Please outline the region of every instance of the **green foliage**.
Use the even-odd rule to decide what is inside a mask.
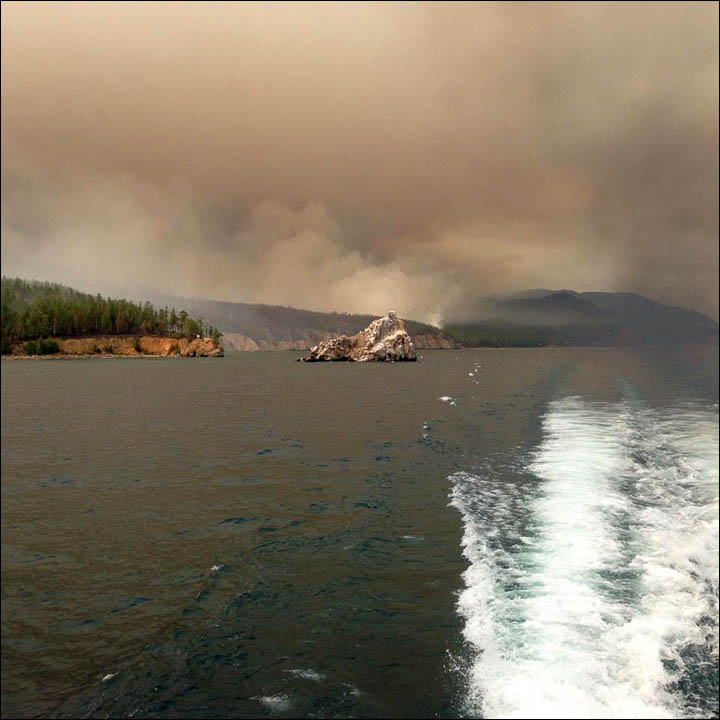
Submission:
[[[181,333],[203,334],[203,321],[191,319],[184,310],[178,316],[174,308],[170,312],[166,307],[156,311],[151,303],[135,303],[122,299],[103,298],[99,295],[86,294],[58,284],[2,277],[0,296],[0,343],[3,354],[11,353],[13,343],[51,336],[68,337],[79,337],[91,335],[128,335],[141,334],[167,336],[177,336]]]
[[[114,349],[112,344],[106,344],[105,346],[104,344],[103,350],[104,352],[109,354],[113,353],[113,349]]]
[[[208,329],[208,334],[216,347],[219,344],[222,333],[218,329],[211,325],[210,325]]]
[[[39,338],[37,341],[32,341],[25,343],[24,348],[25,354],[30,355],[43,355],[56,354],[60,352],[60,346],[56,341],[52,340]]]
[[[56,354],[60,352],[60,346],[56,341],[48,339],[37,339],[37,351],[38,355]]]
[[[142,352],[142,348],[140,340],[141,339],[137,336],[133,338],[133,346],[136,352]]]
[[[194,338],[204,336],[204,328],[202,320],[195,320],[189,317],[185,317],[182,321],[182,334],[186,339],[191,340]]]

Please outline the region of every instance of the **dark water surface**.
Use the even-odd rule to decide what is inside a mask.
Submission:
[[[2,713],[4,717],[625,717],[711,716],[717,713],[717,501],[718,347],[639,350],[601,348],[428,351],[418,364],[305,364],[293,362],[299,353],[236,353],[221,359],[2,360]]]

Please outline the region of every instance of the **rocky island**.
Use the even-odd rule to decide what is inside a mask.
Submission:
[[[308,355],[298,360],[304,362],[333,361],[366,362],[382,362],[415,361],[417,358],[414,345],[405,327],[404,321],[396,316],[395,312],[390,311],[387,316],[375,320],[365,329],[352,336],[343,335],[323,342],[312,347]]]

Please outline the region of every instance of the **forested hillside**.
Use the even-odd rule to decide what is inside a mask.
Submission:
[[[146,335],[188,337],[210,335],[215,340],[219,339],[220,332],[211,325],[206,325],[203,320],[190,317],[185,310],[178,311],[164,307],[157,310],[150,302],[136,303],[123,299],[104,298],[100,295],[90,295],[59,284],[3,277],[1,282],[0,301],[2,355],[10,352],[12,343],[51,337],[80,337],[90,335]]]

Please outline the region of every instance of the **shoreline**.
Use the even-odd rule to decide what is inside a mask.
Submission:
[[[208,336],[191,338],[183,337],[145,335],[141,336],[133,335],[113,336],[109,335],[91,336],[77,337],[61,337],[51,336],[42,342],[53,342],[55,347],[39,348],[39,341],[12,342],[9,353],[2,357],[29,358],[71,358],[154,357],[221,357],[225,354],[222,344]],[[31,352],[37,349],[52,349],[56,352]]]
[[[71,354],[55,353],[57,354],[39,355],[24,355],[10,354],[1,356],[2,360],[60,360],[83,359],[140,359],[163,358],[176,358],[189,357],[191,356],[152,354],[139,354],[135,355],[123,354]]]
[[[152,353],[124,354],[92,353],[57,353],[44,355],[8,354],[0,356],[1,360],[49,360],[100,359],[137,359],[174,358],[223,357],[224,355],[213,356],[209,355],[192,355]],[[655,347],[665,347],[665,345],[638,344],[616,345],[573,345],[549,344],[537,346],[468,346],[452,348],[423,348],[421,352],[442,351],[491,350],[506,350],[519,349],[526,350],[571,349],[592,349],[596,350],[613,349],[633,349]],[[230,354],[235,355],[250,354],[266,352],[278,353],[287,352],[305,352],[294,348],[273,350],[229,350]],[[718,346],[718,341],[709,340],[702,342],[677,343],[681,346]]]

